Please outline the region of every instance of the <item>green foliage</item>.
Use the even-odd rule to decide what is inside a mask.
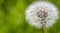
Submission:
[[[0,0],[0,33],[41,33],[41,29],[38,29],[29,25],[26,21],[25,18],[25,14],[24,14],[26,9],[29,5],[30,4],[35,1],[38,1],[36,0]],[[54,23],[53,27],[49,28],[45,28],[45,33],[60,33],[60,0],[49,0],[49,2],[51,2],[55,4],[59,11],[59,18],[55,24]]]

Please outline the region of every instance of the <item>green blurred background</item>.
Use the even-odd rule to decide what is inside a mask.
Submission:
[[[26,9],[29,5],[30,4],[35,1],[39,1],[37,0],[0,0],[0,33],[41,33],[41,29],[40,29],[33,27],[26,22],[25,18],[25,14],[24,14]],[[59,18],[55,24],[54,23],[53,27],[47,28],[45,28],[45,33],[60,33],[60,0],[47,0],[50,2],[54,3],[58,9],[59,13]]]

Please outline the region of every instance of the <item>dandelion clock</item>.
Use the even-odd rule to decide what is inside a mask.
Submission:
[[[26,10],[25,12],[26,18],[26,19],[31,26],[34,26],[38,28],[42,28],[42,33],[44,33],[44,26],[47,27],[51,26],[55,23],[58,18],[58,11],[55,5],[51,3],[43,1],[36,1],[38,2],[34,2],[31,4],[29,6]]]

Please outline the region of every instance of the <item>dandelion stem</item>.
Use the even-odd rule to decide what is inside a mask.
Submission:
[[[44,33],[44,20],[42,23],[42,33]]]

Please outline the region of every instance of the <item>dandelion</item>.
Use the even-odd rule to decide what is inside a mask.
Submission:
[[[48,2],[42,1],[38,1],[36,2],[35,2],[28,7],[25,13],[26,17],[26,20],[28,20],[28,23],[33,26],[40,28],[42,27],[42,33],[44,33],[44,26],[48,27],[53,25],[56,21],[58,18],[58,11],[56,7],[55,5],[54,7],[54,4]]]

